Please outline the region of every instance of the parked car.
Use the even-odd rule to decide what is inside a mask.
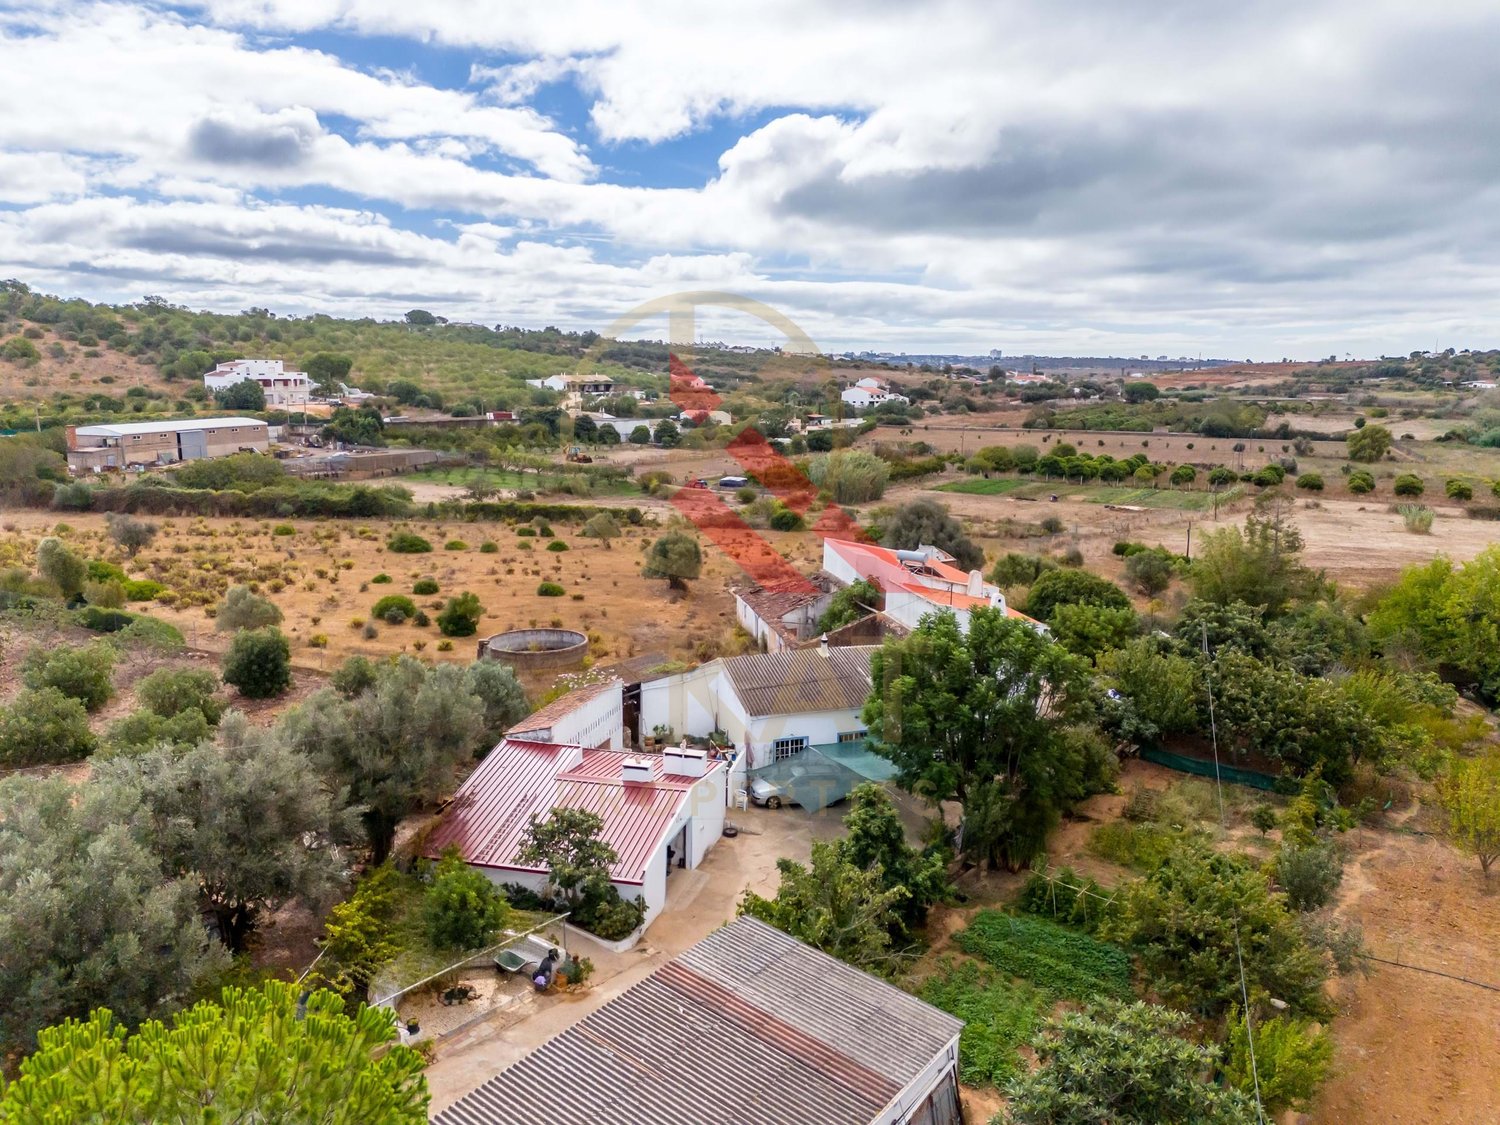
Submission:
[[[762,778],[757,778],[751,781],[749,788],[750,799],[757,805],[772,809],[779,809],[784,802],[790,800],[784,787],[773,783]]]

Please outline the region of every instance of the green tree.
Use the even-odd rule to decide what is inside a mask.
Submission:
[[[138,753],[159,745],[166,745],[178,750],[187,750],[212,735],[212,729],[201,711],[190,708],[168,718],[145,708],[140,708],[110,725],[104,742],[109,751],[116,754]]]
[[[469,689],[464,668],[447,664],[431,667],[405,655],[376,667],[374,682],[350,699],[329,688],[318,692],[283,717],[279,728],[289,745],[308,754],[333,786],[347,791],[349,803],[360,810],[376,865],[388,857],[398,822],[421,806],[451,791],[457,768],[482,746],[485,736],[485,703]]]
[[[1438,787],[1439,798],[1448,815],[1450,834],[1457,845],[1477,858],[1487,880],[1492,865],[1500,855],[1500,754],[1492,752],[1476,758],[1452,760]]]
[[[1041,574],[1056,567],[1055,563],[1044,556],[1012,552],[999,558],[990,571],[989,580],[998,586],[1006,589],[1032,585]]]
[[[1078,569],[1055,569],[1041,574],[1031,586],[1025,608],[1028,615],[1050,624],[1055,608],[1064,604],[1087,605],[1112,609],[1131,609],[1130,600],[1118,587],[1106,579]]]
[[[266,399],[264,390],[258,382],[253,379],[247,378],[214,391],[213,396],[216,404],[220,409],[253,412],[266,410]]]
[[[554,807],[545,819],[533,815],[523,832],[516,862],[548,868],[548,883],[571,904],[576,906],[609,885],[609,867],[619,859],[617,853],[603,838],[604,821],[597,814],[583,809]]]
[[[1118,695],[1113,710],[1105,711],[1111,726],[1121,738],[1137,745],[1152,745],[1169,736],[1197,731],[1200,725],[1200,707],[1204,695],[1201,676],[1195,662],[1172,651],[1156,637],[1142,637],[1099,657],[1099,670]]]
[[[1119,942],[1138,955],[1151,986],[1165,1001],[1211,1019],[1222,1014],[1241,999],[1241,957],[1251,1004],[1259,1005],[1273,998],[1284,1001],[1299,1013],[1325,1017],[1331,1010],[1321,989],[1327,973],[1322,957],[1309,946],[1280,895],[1272,893],[1265,875],[1241,856],[1218,853],[1198,844],[1184,843],[1141,880],[1124,885],[1117,899],[1117,911],[1101,926],[1101,937]]]
[[[240,630],[255,630],[279,625],[284,618],[280,609],[267,599],[252,592],[248,586],[238,584],[228,590],[215,615],[215,630],[222,632],[234,632]]]
[[[39,542],[36,553],[36,563],[38,572],[43,579],[55,585],[64,597],[73,597],[80,593],[87,575],[87,565],[82,558],[72,551],[56,536],[47,536]]]
[[[1114,608],[1085,604],[1060,604],[1054,610],[1051,623],[1052,636],[1063,648],[1076,655],[1092,660],[1108,650],[1120,648],[1139,633],[1139,620],[1133,608]]]
[[[429,940],[437,949],[474,950],[492,941],[510,917],[507,901],[485,875],[466,863],[456,848],[450,848],[440,859],[423,902],[423,918]]]
[[[127,555],[133,558],[154,540],[158,531],[157,525],[152,522],[117,513],[109,513],[106,517],[106,529],[110,538],[126,551]]]
[[[97,744],[89,725],[88,716],[82,703],[51,687],[23,690],[6,706],[0,708],[0,765],[10,768],[79,760],[93,753]]]
[[[657,423],[654,435],[655,443],[664,448],[674,448],[680,444],[682,439],[680,430],[671,419],[663,419]]]
[[[1125,563],[1126,578],[1139,593],[1153,597],[1167,589],[1175,574],[1175,565],[1172,558],[1163,550],[1144,550],[1129,556]]]
[[[617,521],[610,514],[601,512],[592,517],[584,524],[579,533],[582,537],[598,539],[602,542],[606,549],[610,549],[610,541],[620,536],[621,529]]]
[[[437,324],[437,319],[430,311],[420,308],[409,310],[405,315],[405,320],[408,325],[425,327]]]
[[[883,607],[883,596],[878,586],[869,580],[861,579],[834,593],[827,609],[817,623],[817,630],[821,633],[826,633],[861,619]]]
[[[686,581],[700,577],[702,561],[702,554],[697,540],[684,532],[671,531],[654,541],[642,565],[642,576],[646,578],[666,578],[671,589],[683,591],[687,590]]]
[[[1169,476],[1169,482],[1172,486],[1177,487],[1193,483],[1197,477],[1197,471],[1194,466],[1184,464],[1176,467]]]
[[[21,669],[22,683],[34,691],[53,687],[69,698],[78,700],[90,712],[99,710],[114,694],[113,669],[117,654],[112,646],[103,641],[84,646],[59,646],[51,649],[35,648],[28,652]]]
[[[1308,491],[1319,492],[1323,491],[1325,486],[1324,479],[1318,472],[1308,472],[1297,477],[1295,484],[1297,488]]]
[[[836,504],[856,504],[876,500],[882,496],[889,478],[889,466],[887,462],[871,453],[861,450],[845,449],[814,457],[808,467],[808,476],[815,486],[830,493]]]
[[[987,832],[965,831],[965,849],[969,854],[1018,869],[1035,857],[1062,811],[1109,780],[1111,757],[1068,728],[1091,717],[1088,674],[1083,662],[1031,627],[990,607],[973,610],[966,635],[950,613],[933,614],[906,638],[889,638],[872,659],[872,691],[863,711],[872,750],[896,764],[899,785],[936,801],[956,800],[964,806],[966,826],[976,797],[984,798]]]
[[[1457,567],[1442,556],[1425,565],[1408,568],[1368,615],[1371,636],[1388,654],[1413,653],[1424,658],[1454,681],[1476,684],[1488,699],[1500,698],[1500,547],[1489,547],[1472,560]]]
[[[336,396],[340,390],[340,384],[347,380],[353,365],[353,360],[349,356],[325,352],[319,352],[306,359],[306,370],[317,394],[326,397]]]
[[[1235,526],[1207,534],[1188,575],[1195,597],[1222,605],[1238,601],[1257,607],[1270,618],[1281,615],[1292,602],[1312,599],[1324,589],[1322,577],[1299,561],[1303,543],[1299,530],[1277,512],[1268,517],[1248,516],[1243,531]]]
[[[158,861],[150,849],[137,795],[125,788],[56,778],[9,778],[0,783],[0,949],[0,1047],[7,1051],[31,1050],[38,1030],[106,1003],[131,1024],[182,1005],[204,974],[224,965],[227,959],[210,941],[198,915],[197,887],[191,879],[164,879]],[[16,1085],[0,1096],[0,1107],[11,1107],[13,1121],[80,1120],[72,1117],[39,1118],[14,1115]]]
[[[1347,452],[1351,461],[1370,463],[1377,462],[1384,458],[1391,447],[1393,438],[1390,430],[1383,426],[1375,424],[1361,427],[1346,435]]]
[[[222,676],[225,683],[237,688],[243,697],[255,699],[270,698],[284,693],[291,685],[290,647],[287,638],[276,627],[253,629],[236,632],[224,660]]]
[[[1231,469],[1224,466],[1219,466],[1210,471],[1208,478],[1211,488],[1216,490],[1235,483],[1238,479],[1238,475]]]
[[[651,431],[648,426],[643,423],[634,427],[630,433],[628,439],[631,444],[640,445],[645,445],[650,443],[651,439]]]
[[[964,532],[962,525],[941,505],[929,499],[919,499],[903,505],[883,524],[882,545],[895,549],[913,550],[922,545],[935,546],[953,556],[956,567],[966,570],[983,569],[984,553]]]
[[[471,592],[466,591],[456,596],[449,598],[444,608],[437,616],[436,620],[439,630],[444,636],[457,637],[474,636],[485,611],[477,596]]]
[[[222,704],[216,694],[219,682],[212,672],[202,668],[183,667],[158,669],[136,683],[135,690],[137,701],[145,708],[156,715],[169,718],[190,710],[198,710],[209,724],[217,723],[222,712]]]
[[[895,805],[886,789],[875,782],[865,782],[849,793],[849,809],[843,820],[846,835],[837,842],[841,857],[862,870],[879,870],[883,887],[887,890],[903,888],[908,894],[896,907],[899,926],[892,936],[901,945],[907,944],[925,923],[930,907],[948,897],[953,890],[947,878],[945,858],[941,852],[920,850],[907,843],[905,830]]]
[[[529,709],[525,694],[513,668],[498,661],[482,659],[471,663],[465,671],[465,687],[481,701],[483,724],[481,749],[486,749],[498,743],[504,732],[527,714]]]
[[[195,880],[200,886],[203,911],[214,919],[220,936],[231,952],[240,953],[261,919],[295,898],[316,905],[341,884],[346,863],[333,841],[349,834],[348,818],[321,782],[310,760],[262,728],[251,727],[242,715],[232,714],[222,723],[216,742],[205,741],[181,754],[168,747],[103,763],[95,770],[98,782],[120,784],[141,793],[150,846],[169,878]]]
[[[318,977],[342,996],[363,997],[376,974],[403,950],[396,931],[397,885],[402,877],[387,863],[376,868],[359,882],[350,898],[334,906],[325,921],[323,937],[318,941],[326,960],[316,970]]]
[[[1135,380],[1125,384],[1123,392],[1124,401],[1134,404],[1152,401],[1160,397],[1160,390],[1156,385],[1145,381]]]
[[[781,880],[776,896],[768,899],[747,890],[739,906],[739,914],[753,916],[807,944],[860,969],[880,974],[891,974],[904,963],[907,950],[892,948],[892,933],[901,931],[900,909],[910,895],[906,887],[887,887],[878,868],[861,868],[843,856],[838,845],[829,841],[813,842],[809,867],[786,858],[777,859]]]
[[[1237,1090],[1226,1090],[1207,1080],[1218,1056],[1216,1048],[1200,1046],[1181,1037],[1190,1027],[1188,1016],[1140,1001],[1129,1005],[1110,1000],[1081,1012],[1065,1012],[1053,1019],[1035,1042],[1040,1067],[1008,1083],[1009,1119],[1017,1125],[1203,1125],[1251,1125],[1258,1120],[1253,1103]]]
[[[1328,1032],[1308,1020],[1281,1016],[1259,1020],[1254,1027],[1254,1061],[1252,1067],[1249,1028],[1239,1012],[1235,1010],[1229,1017],[1229,1053],[1225,1068],[1225,1080],[1246,1095],[1258,1093],[1261,1104],[1268,1115],[1278,1115],[1287,1110],[1306,1110],[1331,1069],[1333,1044]]]
[[[99,1008],[83,1022],[71,1021],[41,1032],[38,1052],[21,1063],[18,1079],[0,1094],[0,1123],[105,1121],[126,1125],[171,1121],[273,1121],[288,1125],[426,1125],[428,1098],[422,1058],[415,1050],[395,1044],[396,1028],[387,1011],[360,1006],[351,1017],[337,994],[321,989],[303,999],[296,984],[268,980],[254,989],[225,988],[217,1002],[205,1000],[173,1016],[168,1025],[151,1019],[132,1034],[111,1009]]]

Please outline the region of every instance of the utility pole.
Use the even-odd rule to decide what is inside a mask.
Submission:
[[[1186,556],[1191,561],[1191,542],[1192,522],[1190,518],[1187,523]]]

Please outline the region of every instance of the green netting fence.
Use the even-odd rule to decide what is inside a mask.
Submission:
[[[1142,747],[1138,756],[1143,760],[1172,769],[1212,779],[1216,774],[1216,768],[1213,762],[1175,754],[1162,749]],[[1222,780],[1265,790],[1274,790],[1277,786],[1276,778],[1258,771],[1222,764],[1217,767],[1217,774]]]

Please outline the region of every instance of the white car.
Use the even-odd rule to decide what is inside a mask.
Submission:
[[[772,809],[779,809],[785,801],[789,799],[784,788],[762,778],[757,778],[751,781],[749,788],[750,799],[757,805]]]

